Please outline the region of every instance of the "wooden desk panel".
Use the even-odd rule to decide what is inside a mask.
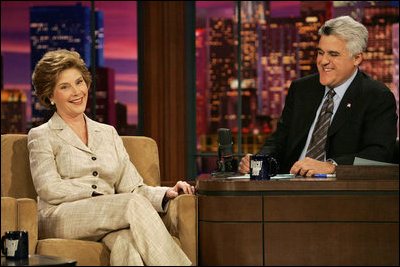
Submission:
[[[361,195],[352,193],[344,195],[334,194],[336,195],[325,195],[323,193],[316,195],[280,195],[278,196],[264,195],[264,221],[358,221],[379,222],[390,221],[394,222],[399,220],[399,195],[387,195],[365,194]]]
[[[231,223],[205,222],[199,221],[199,232],[201,233],[199,236],[199,265],[210,266],[219,266],[223,265],[232,266],[263,266],[263,227],[262,223]]]
[[[262,211],[262,196],[244,196],[240,198],[233,196],[199,196],[198,200],[199,202],[198,208],[199,216],[199,220],[210,221],[257,221],[261,222],[263,220]]]
[[[399,223],[389,223],[385,224],[377,223],[361,223],[342,222],[338,223],[264,223],[265,261],[265,265],[272,266],[282,265],[311,266],[346,266],[350,265],[371,266],[389,266],[398,265],[399,261]]]

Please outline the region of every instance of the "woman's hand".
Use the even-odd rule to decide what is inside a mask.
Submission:
[[[186,182],[184,181],[178,181],[174,187],[169,188],[166,192],[164,197],[164,201],[167,201],[176,197],[180,194],[192,194],[192,196],[195,192],[195,188]]]

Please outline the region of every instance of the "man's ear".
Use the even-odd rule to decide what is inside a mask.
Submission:
[[[363,52],[362,52],[358,53],[358,54],[354,56],[354,65],[358,67],[361,63],[363,60]]]

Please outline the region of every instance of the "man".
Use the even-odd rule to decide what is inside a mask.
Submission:
[[[359,157],[379,161],[391,161],[396,137],[396,105],[394,96],[385,85],[373,79],[358,69],[363,59],[363,51],[365,51],[368,39],[368,32],[365,27],[348,16],[343,16],[327,21],[319,30],[320,39],[317,49],[317,63],[318,73],[297,80],[292,83],[287,94],[285,106],[277,125],[277,129],[260,150],[259,154],[267,154],[276,158],[280,164],[280,173],[290,173],[309,177],[315,174],[327,174],[334,173],[337,164],[352,165],[355,157]],[[249,173],[249,153],[240,162],[239,171],[243,173]]]

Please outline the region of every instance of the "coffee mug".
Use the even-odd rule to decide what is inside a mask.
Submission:
[[[266,155],[257,154],[255,155],[251,155],[250,158],[250,179],[253,180],[270,180],[271,176],[273,176],[277,174],[279,167],[279,165],[276,159],[270,156]]]
[[[7,259],[23,259],[28,258],[28,232],[26,231],[6,231],[4,236],[2,236],[1,241],[1,249],[2,253],[6,256]]]

